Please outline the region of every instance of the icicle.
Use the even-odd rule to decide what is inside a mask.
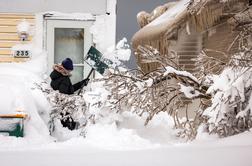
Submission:
[[[188,35],[191,35],[190,29],[190,25],[188,20],[186,23],[186,31]]]

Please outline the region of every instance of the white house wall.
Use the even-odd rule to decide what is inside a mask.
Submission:
[[[115,46],[116,40],[116,0],[107,0],[107,12],[110,14],[107,14],[96,16],[96,20],[90,30],[93,35],[93,41],[96,45],[96,49],[97,47],[102,53],[106,52],[108,48]]]
[[[0,12],[4,12],[11,13],[11,12],[16,13],[20,13],[18,12],[25,13],[35,13],[49,11],[56,11],[70,13],[75,12],[86,13],[99,14],[103,14],[107,12],[107,0],[91,0],[93,1],[87,0],[73,0],[75,1],[67,0],[0,0],[0,4],[2,4],[0,8]]]
[[[48,51],[46,47],[48,45],[47,36],[47,20],[65,20],[79,22],[86,22],[91,20],[84,18],[79,19],[84,15],[91,15],[93,23],[90,28],[90,32],[92,35],[92,40],[88,41],[89,45],[95,45],[102,53],[106,52],[108,48],[115,45],[116,33],[116,0],[76,0],[72,1],[68,0],[8,0],[0,0],[0,4],[4,4],[4,7],[0,7],[0,13],[4,14],[7,13],[18,15],[17,13],[23,14],[30,13],[33,15],[36,15],[35,24],[33,32],[33,38],[32,43],[38,52],[44,50]],[[53,15],[45,17],[45,14],[49,14],[49,13]],[[48,67],[48,69],[51,69],[50,61]],[[35,54],[31,57],[35,58]],[[75,17],[78,16],[78,19]]]

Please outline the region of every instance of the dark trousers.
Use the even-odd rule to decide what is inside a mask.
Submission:
[[[70,115],[70,113],[66,112],[65,114],[61,113],[62,118],[61,119],[61,124],[64,126],[62,127],[66,127],[70,130],[74,130],[76,126],[76,123]]]

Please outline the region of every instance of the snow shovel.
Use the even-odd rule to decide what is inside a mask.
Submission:
[[[92,67],[92,69],[89,73],[86,79],[88,79],[93,71],[95,70],[101,74],[102,76],[107,68],[108,69],[110,64],[112,64],[112,61],[109,60],[103,57],[101,52],[96,49],[95,47],[91,46],[87,54],[87,55],[84,60],[86,63]],[[80,89],[78,93],[78,95],[79,95],[81,91],[84,86],[84,84]]]

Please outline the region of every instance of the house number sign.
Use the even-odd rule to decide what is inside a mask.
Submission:
[[[31,54],[32,53],[28,50],[15,50],[14,53],[14,57],[17,58],[29,58]]]

